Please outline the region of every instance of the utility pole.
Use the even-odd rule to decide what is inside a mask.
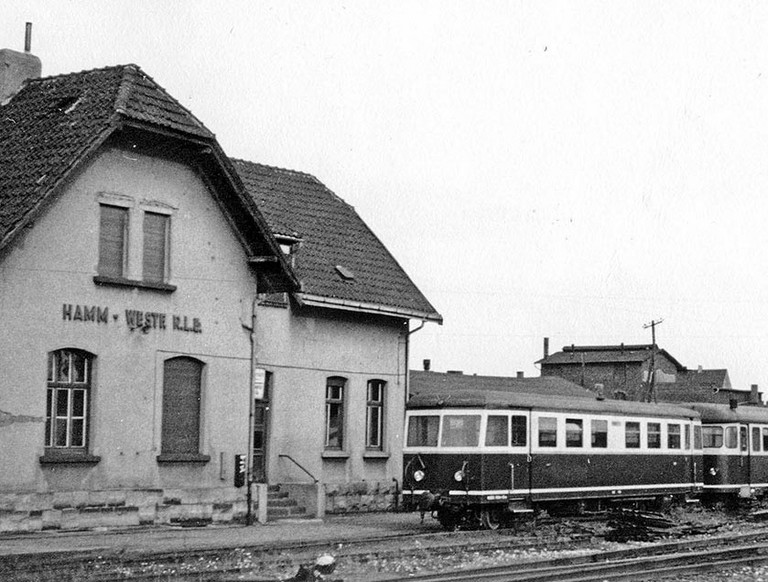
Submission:
[[[649,323],[644,325],[643,328],[646,329],[650,327],[652,331],[652,337],[651,358],[649,370],[648,390],[646,398],[646,402],[656,402],[655,385],[655,355],[657,349],[655,335],[655,327],[663,322],[663,318],[658,320],[653,320]]]

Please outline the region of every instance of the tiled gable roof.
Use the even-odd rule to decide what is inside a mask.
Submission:
[[[704,386],[714,388],[721,388],[730,389],[731,387],[727,369],[698,369],[694,370],[689,370],[680,374],[679,381],[688,383],[697,386]]]
[[[536,362],[543,365],[552,365],[618,363],[641,363],[650,359],[653,346],[649,343],[639,345],[577,346],[565,346],[561,351],[552,354]],[[658,348],[656,353],[665,357],[680,370],[686,369],[665,350]]]
[[[307,301],[319,297],[329,301],[329,305],[442,321],[441,317],[352,207],[309,174],[277,168],[240,160],[232,160],[242,180],[269,224],[273,234],[301,240],[294,257],[294,268],[302,286],[301,294]]]
[[[169,131],[206,139],[214,136],[200,122],[135,65],[125,65],[26,81],[18,93],[6,104],[0,107],[0,247],[15,232],[29,214],[36,210],[54,186],[95,147],[102,143],[121,121],[132,121],[151,124]]]
[[[557,377],[535,377],[525,378],[467,375],[459,373],[443,373],[428,371],[410,370],[410,382],[409,389],[411,394],[448,393],[469,390],[502,391],[559,396],[594,397],[593,393],[570,381]]]

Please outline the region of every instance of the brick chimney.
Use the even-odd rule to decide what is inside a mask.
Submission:
[[[0,49],[0,104],[2,104],[19,91],[25,81],[32,78],[40,78],[42,69],[41,62],[39,58],[31,54],[31,23],[26,23],[25,52],[20,52],[9,49]]]

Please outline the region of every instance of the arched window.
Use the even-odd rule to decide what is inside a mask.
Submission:
[[[48,353],[47,393],[46,412],[45,446],[50,449],[78,451],[85,453],[88,439],[91,378],[93,356],[84,351],[72,349],[64,349]]]
[[[198,455],[200,451],[200,429],[201,395],[203,363],[190,357],[175,357],[164,362],[162,410],[161,455]]]

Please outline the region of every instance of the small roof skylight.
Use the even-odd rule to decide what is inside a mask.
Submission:
[[[335,268],[338,273],[344,281],[354,280],[355,276],[353,272],[349,269],[342,265],[336,265]]]

